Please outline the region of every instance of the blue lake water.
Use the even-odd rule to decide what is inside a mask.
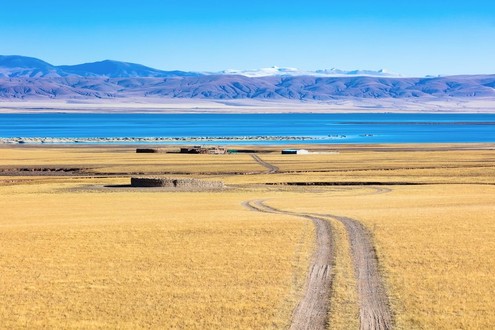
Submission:
[[[303,141],[307,143],[425,143],[495,142],[495,114],[76,114],[54,113],[52,114],[0,114],[0,138],[21,137],[81,138],[144,137],[226,137],[249,136],[300,136],[317,137],[317,140]],[[283,144],[294,143],[298,141],[248,141],[247,144]],[[225,141],[217,144],[240,144],[240,141]]]

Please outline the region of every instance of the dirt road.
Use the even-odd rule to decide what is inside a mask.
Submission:
[[[267,205],[260,199],[243,203],[248,208],[254,211],[292,215],[311,220],[315,224],[317,233],[317,247],[315,251],[308,276],[306,290],[303,298],[294,311],[292,321],[291,329],[326,329],[332,281],[331,270],[334,258],[332,248],[333,244],[329,219],[335,219],[344,225],[349,236],[358,292],[360,315],[360,330],[386,330],[393,329],[393,318],[383,281],[379,272],[377,256],[372,243],[371,235],[363,225],[358,221],[350,218],[328,214],[308,213],[298,213],[276,209]]]
[[[242,203],[244,206],[252,210],[260,212],[282,214],[286,214],[299,217],[310,220],[314,223],[316,232],[316,248],[313,254],[307,278],[304,296],[293,312],[290,329],[313,329],[315,330],[327,328],[329,305],[332,281],[333,249],[333,242],[330,223],[320,217],[293,213],[275,209],[266,205],[260,200],[255,200]]]
[[[371,240],[371,236],[365,227],[359,222],[351,218],[332,215],[326,215],[343,223],[349,236],[358,290],[358,295],[360,307],[360,326],[361,330],[388,330],[393,328],[393,316],[389,304],[383,281],[379,272],[377,256]]]
[[[279,172],[279,168],[261,159],[258,155],[252,154],[252,158],[259,164],[268,169],[267,173],[271,174]]]

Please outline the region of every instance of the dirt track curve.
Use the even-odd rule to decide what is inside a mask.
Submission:
[[[292,215],[312,220],[317,229],[317,248],[314,255],[304,297],[297,307],[293,314],[291,329],[326,329],[327,315],[323,315],[323,309],[328,314],[332,275],[326,274],[327,279],[326,283],[318,282],[313,282],[312,277],[315,269],[315,265],[319,265],[321,259],[315,260],[322,250],[326,256],[326,262],[330,272],[333,261],[332,243],[329,218],[335,219],[344,225],[349,236],[358,292],[360,315],[360,330],[386,330],[393,329],[393,317],[383,282],[379,272],[377,257],[372,242],[370,234],[360,222],[350,218],[328,214],[306,213],[299,213],[281,210],[270,207],[260,200],[256,200],[243,203],[248,208],[256,211]],[[328,236],[327,240],[322,239],[318,236],[324,235]],[[322,248],[320,244],[327,244],[327,249]],[[317,290],[325,290],[325,295]],[[321,285],[326,285],[326,288],[321,288]],[[318,304],[317,299],[322,300]],[[313,311],[313,307],[318,309]]]
[[[327,329],[330,294],[332,281],[333,249],[333,243],[330,223],[324,219],[316,216],[292,213],[279,210],[270,207],[266,205],[260,200],[255,200],[242,203],[249,209],[260,212],[293,215],[310,220],[315,224],[317,245],[313,254],[306,282],[306,286],[303,298],[298,304],[292,314],[291,329],[315,329]]]
[[[250,156],[259,164],[264,167],[268,169],[267,173],[271,174],[279,172],[279,168],[263,160],[257,155],[254,154]]]

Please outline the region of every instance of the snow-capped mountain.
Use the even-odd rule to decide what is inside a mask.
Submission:
[[[356,70],[346,71],[334,68],[331,69],[317,70],[316,69],[315,74],[319,75],[330,76],[358,76],[381,77],[401,77],[403,76],[397,73],[391,72],[385,69],[381,69],[377,71],[369,70]]]
[[[248,70],[235,70],[233,69],[216,72],[201,72],[167,71],[160,70],[138,64],[132,63],[109,60],[73,65],[66,65],[56,66],[41,60],[29,57],[13,55],[14,56],[0,56],[0,77],[28,77],[32,78],[47,77],[66,77],[71,76],[115,78],[172,77],[198,76],[209,75],[238,75],[248,77],[290,76],[337,77],[355,77],[359,76],[368,77],[400,77],[400,75],[383,70],[374,71],[372,70],[355,70],[347,71],[334,68],[314,71],[302,70],[290,67],[279,67],[275,66],[267,68]]]
[[[387,71],[388,70],[382,69],[377,71],[369,70],[353,70],[347,71],[334,68],[312,71],[302,70],[290,67],[280,67],[275,66],[268,68],[257,69],[251,70],[239,70],[233,69],[216,72],[210,72],[204,74],[239,75],[249,77],[287,76],[304,76],[327,77],[348,77],[357,76],[380,77],[401,77],[401,75]]]
[[[42,98],[67,100],[72,99],[110,99],[140,97],[178,98],[189,99],[214,99],[219,100],[237,99],[319,101],[373,98],[373,99],[390,98],[438,99],[455,97],[462,98],[495,98],[495,75],[478,75],[427,77],[401,77],[385,70],[374,71],[364,70],[345,71],[336,69],[305,71],[292,68],[275,67],[256,70],[230,70],[214,73],[206,73],[175,71],[163,71],[128,62],[106,61],[69,66],[55,66],[38,59],[19,56],[0,56],[0,99],[37,99]]]

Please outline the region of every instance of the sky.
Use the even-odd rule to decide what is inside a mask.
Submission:
[[[213,71],[228,69],[254,69],[274,66],[291,67],[307,70],[338,68],[343,70],[364,69],[376,70],[383,69],[409,76],[468,74],[495,74],[495,1],[424,0],[347,0],[305,1],[255,0],[238,1],[210,0],[142,0],[138,1],[92,0],[28,0],[22,1],[0,0],[0,54],[37,57],[55,65],[77,64],[108,59],[138,63],[164,70]]]

